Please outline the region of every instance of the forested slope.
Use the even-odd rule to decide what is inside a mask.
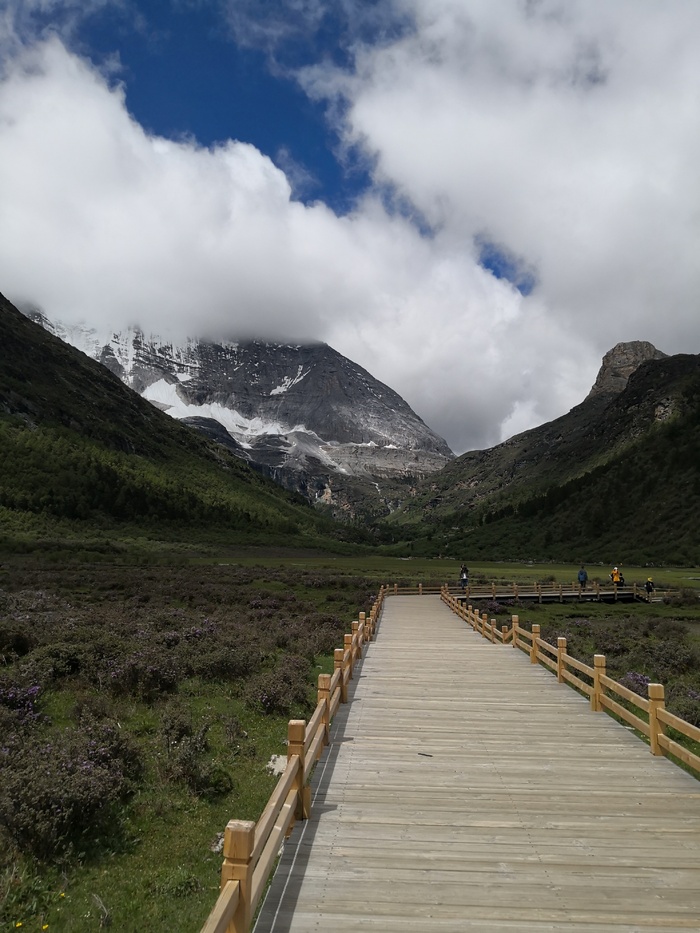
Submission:
[[[275,540],[315,543],[320,536],[331,538],[344,535],[300,500],[259,475],[225,450],[169,418],[125,386],[106,369],[26,319],[0,295],[0,530],[6,545],[41,534],[118,533],[127,522],[158,536],[222,535],[232,542]]]

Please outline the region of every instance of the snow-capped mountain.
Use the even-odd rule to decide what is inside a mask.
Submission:
[[[133,389],[175,418],[183,420],[224,444],[287,487],[297,489],[311,498],[354,512],[342,490],[368,485],[372,496],[390,508],[395,489],[384,495],[379,484],[391,479],[406,482],[442,468],[453,456],[445,441],[428,428],[397,393],[327,345],[321,343],[293,346],[258,342],[213,342],[189,339],[179,346],[135,329],[105,336],[86,327],[69,327],[50,321],[38,309],[25,309],[27,316],[106,366]]]

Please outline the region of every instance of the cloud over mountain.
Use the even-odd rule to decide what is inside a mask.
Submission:
[[[700,7],[684,1],[621,0],[607,5],[576,2],[406,0],[386,4],[382,27],[362,28],[361,6],[350,2],[342,57],[302,68],[297,75],[310,97],[324,106],[346,148],[361,151],[371,166],[372,184],[347,215],[339,216],[323,203],[296,201],[289,179],[270,157],[236,135],[208,148],[189,137],[166,139],[138,123],[129,113],[129,80],[115,60],[99,70],[69,36],[4,29],[5,66],[0,83],[0,175],[3,179],[3,208],[0,214],[0,286],[12,299],[40,303],[52,317],[117,327],[132,323],[162,333],[326,341],[398,391],[455,450],[483,446],[561,413],[584,398],[604,351],[620,340],[648,339],[667,352],[697,349],[697,295],[700,291],[700,193],[696,167],[700,159]],[[323,6],[301,3],[292,27],[320,29]],[[266,32],[247,36],[269,50],[286,32],[275,19]]]

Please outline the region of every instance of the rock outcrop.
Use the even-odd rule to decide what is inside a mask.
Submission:
[[[665,358],[666,354],[656,348],[649,341],[631,341],[619,343],[604,355],[600,370],[587,398],[602,394],[607,395],[615,395],[624,390],[632,373],[636,371],[642,363],[648,360],[661,359]]]
[[[684,384],[700,371],[700,357],[689,355],[668,356],[646,342],[620,343],[606,354],[594,387],[583,402],[561,417],[517,435],[490,449],[465,453],[449,463],[440,473],[423,479],[411,497],[405,497],[398,510],[423,519],[426,515],[444,517],[461,509],[470,510],[523,501],[593,470],[645,434],[655,423],[667,421],[683,413],[687,404],[684,394]]]

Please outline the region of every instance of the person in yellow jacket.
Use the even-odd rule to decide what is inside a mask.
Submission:
[[[624,585],[624,578],[621,572],[618,567],[614,567],[610,575],[611,580],[614,585]]]

